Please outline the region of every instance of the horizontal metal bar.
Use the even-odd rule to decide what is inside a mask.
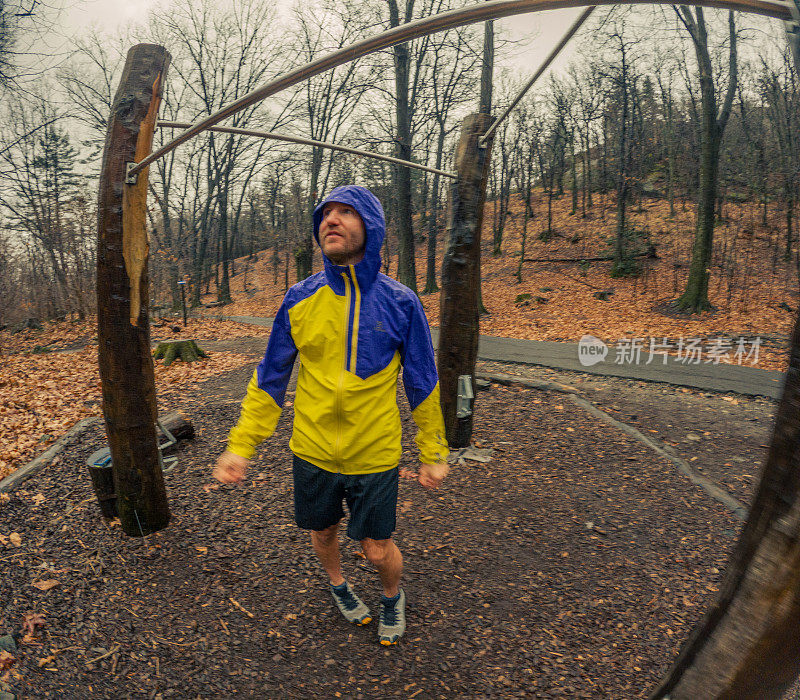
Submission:
[[[269,139],[319,147],[371,158],[429,172],[454,179],[458,178],[456,174],[408,161],[363,150],[305,138],[265,131],[251,130],[229,127],[209,127],[207,131],[245,135]],[[189,123],[170,121],[159,121],[157,127],[162,128],[188,128],[193,126]]]
[[[284,89],[325,71],[379,50],[436,32],[464,25],[525,13],[586,6],[582,0],[489,0],[481,3],[419,19],[382,32],[337,50],[281,75],[225,107],[195,123],[183,133],[142,160],[131,170],[130,175],[138,173],[151,163],[202,131]],[[700,0],[685,4],[749,12],[783,20],[790,19],[790,12],[786,3],[767,0]],[[635,0],[624,2],[613,0],[604,0],[591,5],[640,5],[663,4],[658,0]]]
[[[501,122],[505,119],[538,79],[546,70],[594,10],[596,6],[590,6],[578,17],[568,31],[557,45],[546,58],[539,68],[501,115],[497,117],[487,130],[485,134],[479,139],[479,145],[485,144],[491,137]]]

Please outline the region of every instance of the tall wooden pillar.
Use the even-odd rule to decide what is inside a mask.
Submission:
[[[455,166],[458,178],[451,183],[447,215],[447,238],[442,270],[440,335],[437,359],[446,435],[450,447],[462,447],[469,444],[472,426],[472,415],[467,420],[460,431],[456,408],[459,375],[470,375],[474,381],[475,365],[477,358],[479,331],[480,252],[482,218],[492,139],[482,147],[477,143],[493,121],[488,114],[473,114],[464,119],[455,155]]]
[[[147,170],[140,173],[133,184],[126,183],[126,164],[141,160],[151,152],[152,140],[170,55],[164,48],[156,45],[140,44],[130,49],[110,116],[101,171],[98,207],[97,282],[99,362],[106,430],[111,453],[118,512],[124,532],[132,536],[142,536],[166,527],[170,517],[155,426],[157,415],[153,361],[151,356],[148,311],[149,287],[147,266],[149,250],[146,223]]]
[[[775,420],[769,451],[747,519],[727,567],[718,598],[692,633],[666,677],[650,697],[654,699],[701,700],[707,698],[737,700],[778,700],[789,689],[800,671],[800,646],[797,639],[800,626],[800,316],[794,326],[789,366]]]

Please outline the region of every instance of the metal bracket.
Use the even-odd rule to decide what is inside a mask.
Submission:
[[[461,419],[466,418],[472,414],[472,403],[474,399],[474,393],[472,385],[472,375],[459,375],[458,379],[457,394],[457,409],[456,418]]]
[[[130,171],[138,164],[134,162],[126,162],[126,171],[125,184],[130,185],[136,185],[138,181],[138,173],[129,176]]]

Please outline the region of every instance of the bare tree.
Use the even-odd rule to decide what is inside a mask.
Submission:
[[[728,84],[722,104],[718,106],[713,64],[709,47],[708,34],[703,9],[675,6],[675,12],[692,41],[696,55],[701,98],[701,115],[698,123],[701,148],[696,229],[687,285],[683,295],[674,303],[678,309],[694,313],[709,309],[708,290],[715,218],[715,210],[718,182],[720,145],[730,115],[737,84],[737,35],[733,11],[728,13]]]
[[[782,64],[778,67],[768,66],[762,57],[761,90],[777,150],[775,163],[770,170],[778,172],[783,182],[783,192],[785,203],[785,220],[786,232],[784,252],[784,259],[789,262],[792,253],[794,209],[796,196],[800,151],[800,141],[798,137],[798,85],[793,63],[787,47],[782,56]]]
[[[367,87],[365,77],[360,74],[360,62],[352,61],[345,65],[306,80],[301,86],[296,99],[297,116],[302,120],[306,132],[313,140],[338,142],[345,137],[353,116]],[[302,63],[308,62],[329,51],[341,48],[355,41],[363,30],[363,21],[355,11],[331,1],[319,5],[295,7],[295,22],[297,29],[298,60]],[[313,147],[308,168],[309,176],[306,233],[298,242],[295,254],[298,281],[310,275],[313,250],[311,230],[311,214],[322,193],[328,189],[328,182],[334,155],[321,147]]]
[[[450,117],[458,108],[466,105],[473,95],[478,57],[469,44],[469,28],[460,28],[446,33],[440,42],[436,42],[430,49],[430,91],[429,96],[435,128],[436,140],[434,168],[442,169],[446,138],[458,127],[458,122]],[[428,238],[425,294],[438,291],[435,266],[440,206],[440,176],[436,172],[433,176],[430,198],[431,202],[427,226]]]
[[[282,51],[276,51],[277,39],[268,29],[274,25],[273,6],[264,0],[236,0],[229,7],[219,8],[209,0],[204,0],[193,7],[176,6],[153,14],[149,32],[156,41],[170,47],[173,57],[171,81],[186,85],[185,102],[181,106],[184,119],[193,120],[231,103],[263,82],[267,76],[285,68]],[[218,302],[230,302],[229,265],[233,230],[231,204],[235,200],[240,207],[244,198],[234,194],[233,187],[240,193],[246,189],[264,163],[262,157],[271,144],[232,134],[221,136],[212,133],[206,136],[205,181],[196,195],[206,198],[198,221],[203,239],[197,251],[200,258],[194,264],[193,304],[198,304],[204,270],[209,270],[208,243],[213,238],[218,253],[220,278],[217,290]],[[273,112],[263,107],[255,106],[237,113],[231,120],[231,126],[275,128],[289,119],[288,105],[278,103],[278,109]]]
[[[87,272],[86,257],[92,255],[84,210],[87,203],[79,188],[79,178],[75,170],[76,152],[65,129],[58,122],[59,115],[41,93],[35,101],[14,97],[6,102],[5,128],[0,139],[0,165],[1,169],[0,205],[7,215],[7,226],[23,236],[33,263],[57,284],[46,287],[53,293],[48,300],[47,315],[55,316],[73,311],[85,316],[89,299],[79,292],[87,290],[86,280],[76,281],[76,273]]]

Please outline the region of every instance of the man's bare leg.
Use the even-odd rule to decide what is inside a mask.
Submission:
[[[317,555],[330,580],[332,597],[335,603],[344,617],[351,623],[359,626],[368,624],[372,619],[369,609],[346,583],[342,573],[338,537],[339,523],[321,531],[312,531],[312,544]]]
[[[377,568],[383,587],[383,593],[388,598],[392,598],[398,594],[403,567],[403,561],[402,554],[391,539],[379,540],[366,538],[360,542],[366,558]]]
[[[398,643],[405,631],[405,594],[399,587],[403,565],[402,555],[391,539],[381,540],[363,539],[361,543],[365,555],[377,568],[382,582],[384,595],[381,602],[381,612],[379,618],[378,634],[380,645],[393,645]]]
[[[313,547],[321,563],[329,578],[331,584],[335,586],[341,585],[344,581],[341,566],[341,562],[338,537],[339,523],[337,523],[324,530],[318,531],[311,531],[311,538]]]

